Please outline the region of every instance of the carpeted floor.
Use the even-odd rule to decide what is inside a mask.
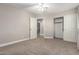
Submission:
[[[39,39],[35,39],[29,40],[15,44],[0,48],[0,54],[3,55],[75,55],[79,54],[79,52],[76,47],[76,43],[66,42],[62,40],[58,39],[49,39],[37,38]]]

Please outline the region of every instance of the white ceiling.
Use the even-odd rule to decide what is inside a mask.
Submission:
[[[61,12],[74,8],[79,5],[79,4],[75,3],[48,3],[47,5],[49,6],[46,13],[51,14],[53,14]],[[36,5],[33,6],[26,9],[32,12],[37,14],[41,14],[42,12],[38,10],[38,6]]]
[[[45,3],[49,6],[46,13],[51,14],[55,14],[56,13],[61,12],[74,8],[79,5],[79,3]],[[7,3],[3,5],[11,5],[19,8],[23,8],[30,12],[31,12],[35,14],[42,14],[42,12],[38,10],[39,8],[38,7],[38,3],[8,3],[10,4]]]

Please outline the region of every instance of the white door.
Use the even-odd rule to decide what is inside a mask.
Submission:
[[[30,39],[33,39],[37,38],[37,19],[35,18],[30,18]]]
[[[63,23],[62,22],[58,20],[58,22],[55,22],[55,38],[63,38]]]

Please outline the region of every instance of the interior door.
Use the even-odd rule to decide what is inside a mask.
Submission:
[[[55,25],[54,23],[55,27],[55,38],[63,38],[63,19],[61,18],[57,18],[59,19],[55,19]]]
[[[37,38],[37,19],[35,18],[30,18],[30,39],[33,39]]]

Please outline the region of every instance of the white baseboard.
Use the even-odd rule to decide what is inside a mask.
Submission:
[[[45,38],[49,38],[53,39],[53,37],[43,37]]]
[[[76,41],[64,40],[65,41],[69,42],[78,43]]]
[[[27,40],[29,40],[29,38],[24,38],[26,39],[23,39],[15,41],[10,42],[3,44],[0,45],[0,47],[2,47],[10,45],[21,42]]]

